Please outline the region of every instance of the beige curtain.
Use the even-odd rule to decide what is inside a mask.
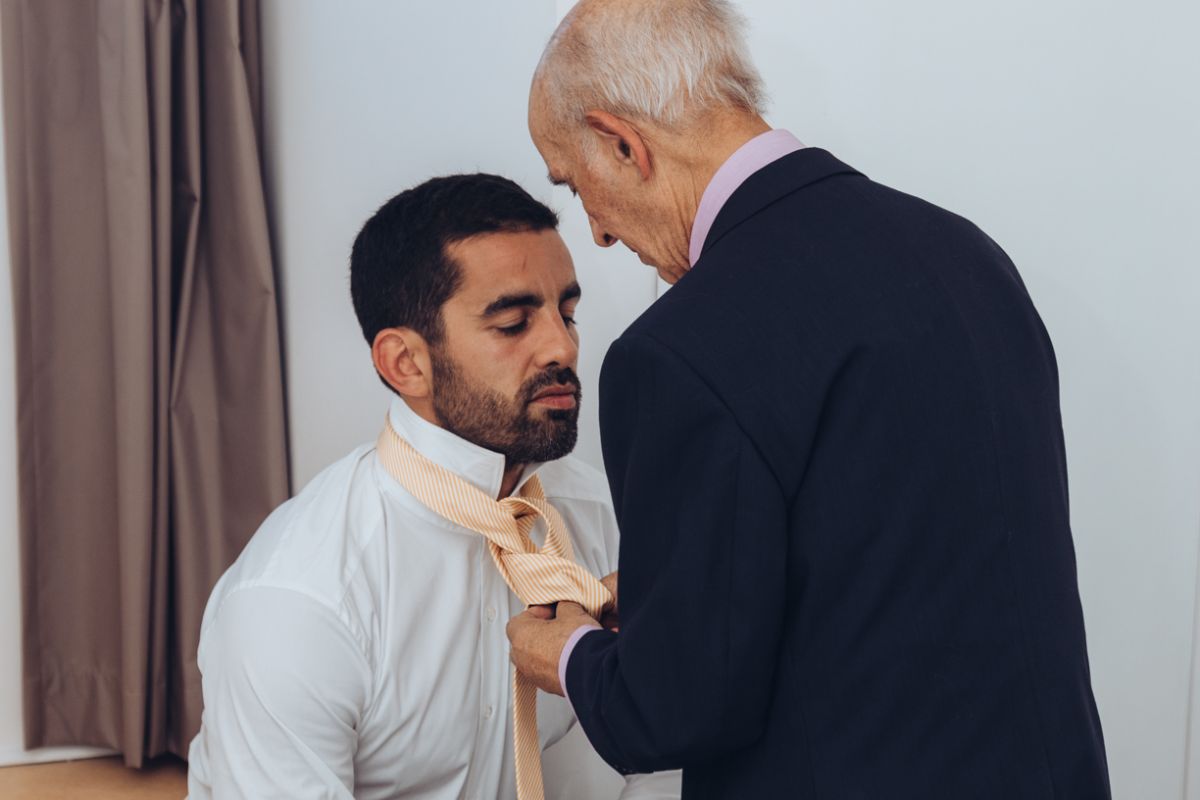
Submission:
[[[262,187],[258,7],[254,0],[0,0],[0,27],[17,352],[23,608],[24,701],[26,746],[85,744],[118,748],[131,766],[166,750],[182,755],[199,725],[201,700],[195,656],[201,615],[212,585],[268,512],[288,495],[287,463],[278,306]]]

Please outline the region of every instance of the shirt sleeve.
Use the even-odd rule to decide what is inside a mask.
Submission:
[[[371,680],[368,665],[350,632],[331,609],[312,598],[289,589],[256,586],[234,590],[222,603],[203,636],[200,654],[204,707],[201,732],[192,746],[189,788],[192,798],[289,798],[353,800],[356,729],[367,701]]]
[[[609,350],[601,382],[602,444],[620,532],[620,632],[592,631],[580,637],[566,666],[566,690],[589,740],[606,761],[623,773],[671,769],[734,751],[758,739],[765,727],[783,617],[787,544],[787,504],[776,477],[723,401],[689,365],[668,349],[645,336],[625,336]]]
[[[569,636],[560,655],[558,670],[560,685],[563,689],[564,696],[569,702],[570,698],[566,691],[566,670],[572,652],[579,639],[589,631],[602,629],[600,625],[593,623],[589,623],[580,626]]]
[[[625,784],[618,800],[678,800],[681,795],[682,773],[677,770],[649,774],[625,775]]]

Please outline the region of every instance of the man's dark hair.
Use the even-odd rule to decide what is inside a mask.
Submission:
[[[444,336],[441,308],[460,286],[462,270],[447,253],[448,246],[473,236],[487,233],[537,231],[558,228],[558,215],[511,180],[495,175],[478,173],[438,177],[396,195],[373,214],[356,237],[351,254],[351,295],[357,317],[366,341],[370,344],[381,329],[408,326],[434,345]]]

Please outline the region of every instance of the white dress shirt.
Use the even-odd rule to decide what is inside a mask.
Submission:
[[[204,614],[198,658],[203,678],[203,726],[189,749],[190,798],[336,798],[433,800],[515,798],[511,697],[512,675],[505,624],[524,607],[498,574],[481,535],[441,518],[418,502],[383,469],[372,444],[360,447],[319,474],[303,491],[271,514],[215,588]],[[575,459],[568,458],[527,468],[520,483],[538,473],[547,496],[569,525],[577,561],[600,577],[616,569],[618,534],[604,477]],[[394,429],[422,454],[495,497],[500,489],[505,459],[420,419],[402,400],[394,399],[388,412]],[[562,737],[576,721],[570,706],[562,697],[539,693],[538,720],[543,749]],[[628,778],[621,798],[678,798],[677,772]],[[547,798],[557,797],[554,785],[546,785]],[[533,538],[545,535],[541,520]]]

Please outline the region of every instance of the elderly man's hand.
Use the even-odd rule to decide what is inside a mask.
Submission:
[[[613,598],[611,605],[604,609],[599,620],[601,625],[605,628],[615,632],[619,631],[619,615],[617,594],[618,590],[618,572],[614,571],[601,579],[601,583],[608,589]]]
[[[511,644],[510,657],[517,670],[532,680],[543,691],[559,695],[565,694],[558,676],[559,660],[563,649],[571,634],[582,625],[597,623],[579,604],[564,601],[557,604],[555,609],[545,606],[532,606],[524,612],[510,620],[507,626],[507,634]]]

